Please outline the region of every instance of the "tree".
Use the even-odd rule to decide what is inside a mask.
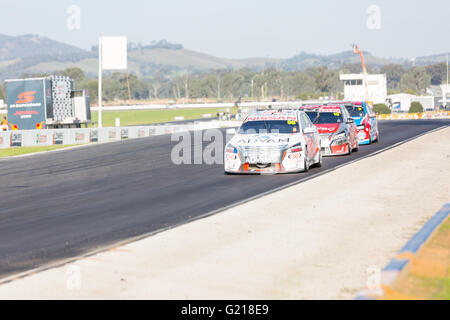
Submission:
[[[417,95],[417,92],[411,89],[406,89],[404,92],[408,94],[415,95]]]
[[[383,66],[380,68],[380,72],[386,74],[388,89],[393,90],[398,90],[400,85],[400,83],[402,76],[405,72],[405,70],[403,66],[394,64],[390,64]]]
[[[422,113],[423,111],[423,107],[421,103],[419,102],[412,102],[409,109],[409,113]]]
[[[316,90],[320,92],[331,92],[336,91],[339,86],[339,73],[335,70],[330,70],[326,67],[319,67],[315,68],[311,68],[306,71],[310,73],[314,78]]]
[[[400,86],[403,91],[409,89],[410,89],[421,94],[425,93],[426,88],[431,84],[431,78],[424,67],[416,67],[411,69],[406,73],[402,75]]]
[[[68,68],[64,70],[61,74],[64,76],[66,76],[72,79],[77,83],[79,84],[85,81],[86,78],[84,73],[83,70],[77,67],[73,67],[75,68]]]
[[[431,77],[431,84],[434,85],[440,85],[447,82],[447,67],[446,63],[440,63],[429,66],[425,67],[426,69],[427,74]]]
[[[87,83],[87,88],[89,92],[91,104],[96,101],[98,100],[98,80],[89,80]]]
[[[375,104],[373,108],[374,112],[377,114],[391,114],[391,110],[387,105],[383,104]]]

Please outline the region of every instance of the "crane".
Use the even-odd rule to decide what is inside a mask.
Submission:
[[[364,58],[363,53],[359,48],[358,45],[354,44],[353,46],[353,50],[355,54],[359,54],[360,55],[363,71],[365,87],[365,100],[368,101],[368,87],[367,76],[367,72]]]

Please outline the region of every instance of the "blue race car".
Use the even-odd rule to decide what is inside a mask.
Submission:
[[[347,102],[343,103],[354,120],[358,130],[358,143],[361,145],[370,144],[379,140],[379,135],[378,124],[376,116],[371,107],[369,103],[363,102]]]

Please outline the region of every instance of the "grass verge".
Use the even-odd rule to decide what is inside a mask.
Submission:
[[[416,255],[412,258],[409,269],[404,271],[408,275],[401,275],[399,279],[392,288],[387,289],[384,299],[406,299],[441,300],[450,300],[450,218],[448,218],[439,228],[432,237]]]
[[[12,148],[0,149],[0,158],[10,157],[15,156],[29,154],[39,152],[49,151],[54,150],[66,148],[74,146],[75,145],[53,145],[49,146],[44,146],[22,147],[16,147]]]
[[[217,113],[227,111],[227,108],[191,108],[189,109],[178,109],[144,110],[111,111],[104,111],[102,114],[104,127],[108,127],[115,126],[115,119],[119,117],[121,126],[142,125],[155,123],[175,121],[175,117],[184,117],[185,120],[201,119],[204,114],[211,114],[212,117],[216,117]],[[96,124],[98,120],[98,112],[92,112],[92,122],[93,120]],[[236,113],[235,108],[230,108],[230,113]]]

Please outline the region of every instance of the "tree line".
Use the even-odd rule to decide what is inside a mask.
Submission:
[[[335,99],[342,99],[343,83],[339,79],[339,73],[360,73],[361,68],[359,64],[345,66],[339,69],[330,69],[326,67],[312,67],[305,70],[285,71],[273,68],[258,71],[247,69],[234,70],[230,69],[205,72],[193,72],[181,71],[174,75],[170,75],[162,68],[149,77],[138,78],[135,74],[119,73],[114,73],[106,75],[103,80],[103,97],[105,101],[168,99],[178,100],[207,99],[221,101],[258,100],[276,97],[280,100],[297,99],[316,99],[320,97],[327,97]],[[388,93],[406,92],[419,95],[426,93],[426,89],[432,85],[439,85],[446,82],[447,68],[444,62],[432,65],[407,68],[401,65],[393,64],[386,65],[376,68],[368,68],[368,73],[383,73],[387,75]],[[97,98],[98,84],[97,79],[87,77],[85,73],[79,68],[70,68],[58,73],[73,78],[78,89],[85,88],[89,89],[93,103]],[[0,98],[5,97],[3,84],[0,90]],[[24,75],[21,77],[40,76],[46,75]]]

